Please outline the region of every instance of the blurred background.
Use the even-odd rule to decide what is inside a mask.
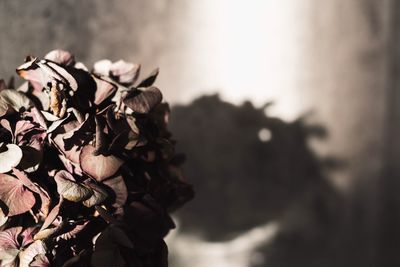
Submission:
[[[186,153],[185,174],[196,189],[196,198],[174,215],[179,229],[168,236],[171,267],[216,267],[290,266],[303,267],[356,266],[387,267],[400,265],[400,164],[400,74],[400,2],[395,0],[327,0],[206,0],[200,1],[166,0],[143,1],[139,0],[94,1],[62,0],[12,1],[0,0],[0,76],[6,78],[14,74],[14,68],[22,63],[25,55],[32,54],[40,57],[54,48],[68,49],[89,66],[101,58],[122,59],[142,64],[143,75],[160,66],[161,71],[157,84],[172,107],[171,130],[178,141],[178,151]]]

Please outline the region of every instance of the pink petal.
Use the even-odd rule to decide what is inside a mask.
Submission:
[[[116,91],[117,87],[113,84],[104,80],[93,75],[92,76],[96,82],[97,88],[95,94],[95,98],[94,103],[95,105],[99,105],[106,99],[113,95],[114,92]]]
[[[80,162],[82,170],[86,173],[94,178],[98,181],[101,181],[105,179],[110,177],[116,173],[123,163],[122,160],[112,155],[105,156],[100,154],[101,155],[94,156],[95,148],[90,145],[86,145],[82,150],[80,157]]]
[[[5,174],[0,174],[0,198],[7,206],[9,210],[8,216],[12,216],[24,213],[30,210],[34,206],[35,202],[35,198],[32,192],[26,189],[21,181],[9,175]]]
[[[61,65],[65,65],[67,66],[71,65],[75,62],[74,55],[71,53],[67,51],[63,50],[51,50],[44,58],[46,59],[54,62]]]
[[[113,205],[115,208],[122,207],[125,203],[127,199],[128,195],[128,191],[125,183],[122,176],[117,176],[117,177],[103,181],[103,183],[111,188],[115,194],[115,199]]]
[[[66,171],[62,170],[56,174],[54,178],[57,184],[57,192],[64,198],[70,201],[77,202],[85,200],[89,198],[93,194],[92,190],[81,184],[77,183],[71,174]]]
[[[135,91],[126,97],[123,101],[124,104],[128,107],[134,112],[142,114],[145,114],[149,112],[156,106],[161,103],[162,99],[162,95],[159,89],[155,87],[152,86],[144,90],[139,90]]]
[[[19,257],[20,263],[19,267],[28,267],[32,266],[30,265],[34,260],[34,258],[38,255],[45,255],[46,253],[44,246],[42,241],[38,240],[37,240],[22,251],[20,252]]]

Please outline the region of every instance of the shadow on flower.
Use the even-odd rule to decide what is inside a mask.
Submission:
[[[74,56],[66,51],[54,50],[41,59],[27,57],[26,62],[17,68],[17,73],[27,81],[16,89],[10,84],[0,82],[0,266],[143,266],[152,267],[167,266],[167,248],[162,238],[175,226],[168,213],[178,208],[193,197],[193,191],[180,172],[181,156],[174,154],[174,143],[167,128],[169,109],[168,104],[162,102],[162,92],[153,85],[158,74],[158,68],[143,79],[139,80],[140,65],[122,61],[100,60],[91,71],[80,62],[76,62]]]

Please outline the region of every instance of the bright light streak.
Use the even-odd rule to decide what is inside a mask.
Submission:
[[[248,99],[260,107],[264,102],[273,100],[276,104],[271,108],[269,112],[289,120],[298,116],[302,107],[300,102],[299,84],[300,56],[302,52],[301,29],[302,31],[300,6],[297,1],[283,0],[252,0],[248,1],[232,0],[207,0],[194,2],[192,9],[196,27],[190,37],[191,54],[188,58],[189,69],[197,73],[191,83],[192,88],[182,94],[183,101],[188,102],[195,97],[207,93],[218,92],[224,100],[238,104]]]
[[[178,233],[178,235],[169,235],[166,240],[172,252],[179,261],[179,266],[203,267],[207,266],[224,267],[246,267],[256,263],[260,264],[266,261],[266,255],[259,254],[256,250],[260,247],[271,243],[279,230],[279,224],[276,222],[271,222],[264,225],[257,226],[250,230],[242,233],[237,237],[231,240],[224,242],[208,242],[198,237]]]

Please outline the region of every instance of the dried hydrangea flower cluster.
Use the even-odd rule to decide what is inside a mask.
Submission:
[[[114,62],[103,60],[96,63],[91,72],[69,52],[54,49],[41,60],[29,56],[16,72],[27,81],[17,89],[11,84],[0,82],[0,266],[167,266],[167,251],[163,238],[174,225],[168,213],[181,206],[192,197],[193,191],[183,178],[179,168],[183,157],[174,153],[174,143],[167,129],[169,110],[168,105],[162,102],[162,93],[153,85],[158,73],[158,69],[138,83],[140,65],[120,61]]]

